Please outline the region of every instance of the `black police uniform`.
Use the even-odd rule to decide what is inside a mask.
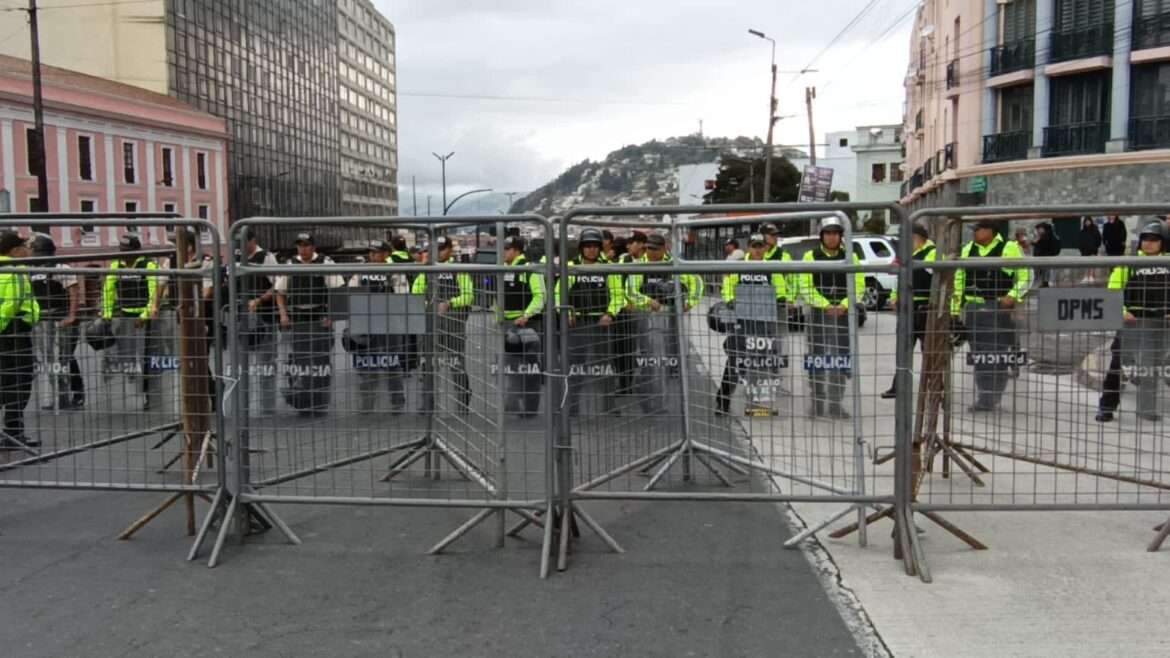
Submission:
[[[332,328],[323,326],[323,321],[329,317],[329,288],[325,275],[305,273],[289,275],[287,295],[288,299],[287,305],[292,325],[288,373],[289,381],[286,397],[290,405],[302,413],[323,414],[329,405],[332,374],[332,360],[333,334]],[[324,257],[315,253],[312,263],[324,263]],[[289,264],[303,264],[298,258],[294,258]]]

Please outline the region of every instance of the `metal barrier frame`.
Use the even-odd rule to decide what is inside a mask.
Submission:
[[[797,204],[739,204],[692,206],[612,207],[577,207],[555,220],[559,227],[560,278],[568,281],[568,225],[575,224],[596,227],[644,228],[645,222],[595,218],[606,217],[672,216],[669,227],[674,237],[675,258],[668,264],[636,264],[637,273],[689,274],[770,272],[775,273],[846,271],[851,274],[877,272],[899,273],[898,266],[856,265],[852,262],[852,225],[844,212],[854,210],[888,210],[905,220],[905,210],[895,204],[841,203]],[[799,479],[749,460],[740,460],[724,452],[693,440],[687,429],[690,424],[688,405],[684,405],[684,434],[669,452],[657,451],[579,487],[573,484],[571,423],[568,414],[562,413],[557,428],[558,513],[560,526],[560,541],[557,568],[565,571],[574,518],[579,518],[617,554],[625,551],[578,503],[587,500],[658,500],[802,502],[842,502],[851,504],[845,510],[795,536],[784,546],[792,547],[851,512],[858,511],[859,544],[866,545],[865,508],[884,504],[896,508],[896,494],[884,496],[864,494],[864,440],[859,428],[858,398],[856,303],[851,303],[849,309],[854,395],[854,427],[860,489],[854,492],[837,491],[839,495],[807,496],[776,494],[712,494],[644,492],[589,492],[590,488],[627,472],[666,460],[658,478],[680,457],[684,458],[684,473],[689,473],[689,458],[701,452],[724,463],[730,462],[790,479]],[[747,223],[772,220],[791,221],[821,218],[829,216],[841,217],[846,228],[847,263],[768,262],[682,261],[677,232],[680,228]],[[632,265],[599,264],[590,269],[599,274],[620,274],[632,270]],[[750,212],[744,216],[714,219],[674,220],[676,214],[707,215]],[[568,343],[561,341],[561,385],[567,387]],[[562,336],[568,336],[568,306],[557,307]],[[846,277],[851,301],[856,299],[854,276]],[[896,542],[895,556],[903,556],[902,544]],[[681,292],[675,276],[676,298]],[[657,482],[657,477],[648,484],[647,491]]]
[[[217,227],[209,220],[184,218],[176,213],[11,213],[0,216],[0,229],[17,230],[25,228],[79,227],[84,226],[133,228],[144,220],[163,220],[175,226],[206,231],[212,236],[211,258],[216,272],[221,271],[222,240]],[[183,496],[204,496],[221,488],[224,469],[223,414],[215,413],[213,423],[216,449],[217,481],[214,485],[172,484],[128,484],[85,482],[0,483],[0,488],[36,488],[70,490],[162,492],[173,494],[167,501],[129,527],[119,538],[125,539]],[[57,459],[158,434],[164,436],[155,446],[161,446],[182,431],[183,421],[172,423],[135,431],[44,454],[35,454],[31,457],[0,465],[0,471],[8,471],[27,465],[47,463]],[[12,263],[27,273],[60,274],[59,270],[46,264],[52,262],[106,260],[113,254],[107,252],[92,252],[84,254],[13,259]],[[106,268],[86,268],[86,274],[104,275],[129,273],[147,276],[174,277],[181,279],[204,277],[203,273],[185,269]],[[213,352],[207,356],[222,364],[222,341],[214,340]],[[218,309],[221,293],[219,277],[213,277],[213,299]],[[148,255],[174,255],[177,248],[136,252]]]
[[[464,459],[433,432],[434,413],[428,415],[426,433],[419,439],[322,465],[280,478],[285,481],[401,451],[408,453],[391,467],[390,478],[418,458],[426,457],[426,473],[438,479],[440,456],[473,481],[493,494],[503,494],[494,500],[456,499],[444,500],[399,497],[395,498],[283,496],[263,493],[263,483],[251,482],[244,472],[248,438],[249,415],[244,405],[248,392],[248,377],[240,377],[230,404],[236,422],[228,450],[224,450],[227,463],[223,485],[187,559],[195,560],[212,524],[223,518],[208,561],[209,568],[217,565],[227,535],[235,525],[242,540],[248,529],[248,515],[277,528],[292,545],[301,541],[269,506],[278,503],[466,508],[481,510],[428,551],[437,554],[494,513],[499,517],[497,544],[502,544],[505,536],[504,517],[508,510],[545,529],[541,576],[547,575],[552,533],[552,526],[541,521],[537,513],[552,514],[552,494],[555,486],[552,456],[553,417],[552,404],[545,404],[545,496],[540,499],[520,500],[507,498],[506,472],[500,493],[486,483]],[[462,226],[506,223],[537,224],[551,237],[553,224],[540,215],[527,214],[506,216],[414,217],[307,217],[277,218],[255,217],[236,221],[231,228],[231,242],[243,249],[244,228],[257,225],[300,226],[351,226],[383,230],[424,228],[429,231],[431,261],[426,264],[386,264],[379,267],[371,266],[369,271],[391,273],[442,273],[487,274],[509,272],[528,272],[544,276],[547,290],[553,290],[553,261],[516,267],[502,265],[502,249],[497,249],[497,265],[462,263],[437,264],[436,231]],[[227,309],[229,328],[233,335],[239,334],[238,278],[248,274],[283,275],[310,272],[320,274],[349,274],[353,268],[346,265],[305,265],[256,266],[240,263],[234,257],[229,264],[229,303]],[[553,364],[553,323],[544,323],[545,364]],[[241,361],[239,341],[233,341],[231,353],[233,366]],[[497,283],[497,301],[502,293],[502,283]],[[433,294],[436,286],[428,286],[428,296]],[[502,246],[503,234],[496,236]]]
[[[941,259],[927,264],[914,261],[911,234],[913,225],[921,220],[929,221],[945,218],[973,221],[982,217],[1031,220],[1063,216],[1106,215],[1166,215],[1170,210],[1170,202],[1162,204],[1099,204],[951,207],[922,209],[911,214],[901,227],[898,315],[899,327],[912,326],[913,318],[911,281],[914,271],[928,268],[937,271],[956,271],[971,265],[959,259]],[[898,346],[896,460],[903,463],[896,485],[899,489],[900,509],[896,512],[903,520],[902,528],[912,528],[911,519],[916,512],[938,523],[937,511],[1079,511],[1094,510],[1161,511],[1170,510],[1170,502],[1159,504],[1008,504],[918,503],[914,498],[915,483],[912,468],[914,432],[911,422],[914,416],[912,374],[912,337],[910,331],[898,331]],[[932,578],[924,550],[915,532],[908,532],[905,538],[911,549],[906,564],[907,575],[918,575],[923,582],[931,582]],[[1133,266],[1148,264],[1148,260],[1137,256],[1097,256],[1092,262],[1098,267]],[[1045,268],[1084,267],[1086,258],[1056,256],[1043,258]],[[1149,551],[1157,551],[1170,533],[1170,520],[1155,529],[1156,536],[1148,546]],[[1019,259],[981,258],[979,265],[989,267],[1011,267],[1020,265]],[[1047,464],[1059,470],[1063,468],[1057,464]]]

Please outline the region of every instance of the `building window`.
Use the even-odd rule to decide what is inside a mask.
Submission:
[[[26,129],[26,158],[27,170],[29,175],[37,175],[39,171],[36,160],[38,151],[38,140],[37,131],[32,126]]]
[[[82,181],[90,181],[94,180],[93,173],[93,141],[91,136],[83,135],[78,135],[78,156],[79,176]]]
[[[41,207],[40,199],[35,196],[28,196],[28,212],[45,212]]]
[[[844,148],[849,146],[849,142],[847,138],[840,138],[839,141],[839,147]]]
[[[890,182],[902,182],[904,179],[904,175],[900,163],[889,163],[889,174]]]
[[[1031,84],[1004,88],[1000,93],[1001,112],[1000,117],[1000,132],[1005,133],[1027,131],[1031,131],[1033,124],[1034,88]]]
[[[197,207],[197,215],[199,219],[208,220],[210,217],[210,208],[208,204],[199,204]]]
[[[127,213],[138,213],[138,201],[124,201],[124,211]]]
[[[196,153],[197,171],[197,188],[200,190],[207,190],[207,154],[202,152]]]
[[[79,208],[81,213],[93,213],[97,212],[96,207],[96,201],[91,199],[81,199],[79,202]],[[92,226],[83,226],[82,228],[83,232],[92,232],[93,228]]]
[[[886,167],[885,163],[874,163],[871,168],[871,178],[872,182],[877,184],[884,183],[886,179]]]
[[[136,144],[133,142],[123,142],[122,148],[123,152],[123,183],[132,185],[137,183],[136,164]]]
[[[1044,155],[1065,155],[1103,152],[1109,133],[1111,76],[1109,71],[1079,75],[1058,77],[1052,80],[1049,125],[1044,131]]]
[[[1129,140],[1131,148],[1136,149],[1165,148],[1170,145],[1170,61],[1154,64],[1134,67],[1131,86],[1132,94]]]
[[[172,148],[166,147],[161,147],[162,171],[161,184],[167,187],[174,187],[174,152]]]
[[[176,213],[176,204],[172,202],[168,202],[163,204],[163,212],[168,213]]]

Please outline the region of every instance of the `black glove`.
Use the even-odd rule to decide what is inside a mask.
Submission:
[[[952,320],[952,346],[957,349],[969,340],[969,330],[961,320],[956,318]]]

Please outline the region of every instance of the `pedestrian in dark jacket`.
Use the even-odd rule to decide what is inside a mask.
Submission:
[[[1103,231],[1103,241],[1106,255],[1113,256],[1117,256],[1124,255],[1127,247],[1127,231],[1125,223],[1121,220],[1119,216],[1112,216],[1105,225]]]
[[[1041,257],[1059,256],[1062,246],[1060,239],[1055,233],[1051,224],[1044,222],[1036,226],[1036,239],[1033,246],[1033,256]],[[1048,287],[1050,283],[1051,270],[1047,268],[1037,268],[1039,287]]]
[[[1079,235],[1078,242],[1078,248],[1082,256],[1094,256],[1098,255],[1102,241],[1102,236],[1094,220],[1090,217],[1084,217],[1082,223],[1082,228]]]

